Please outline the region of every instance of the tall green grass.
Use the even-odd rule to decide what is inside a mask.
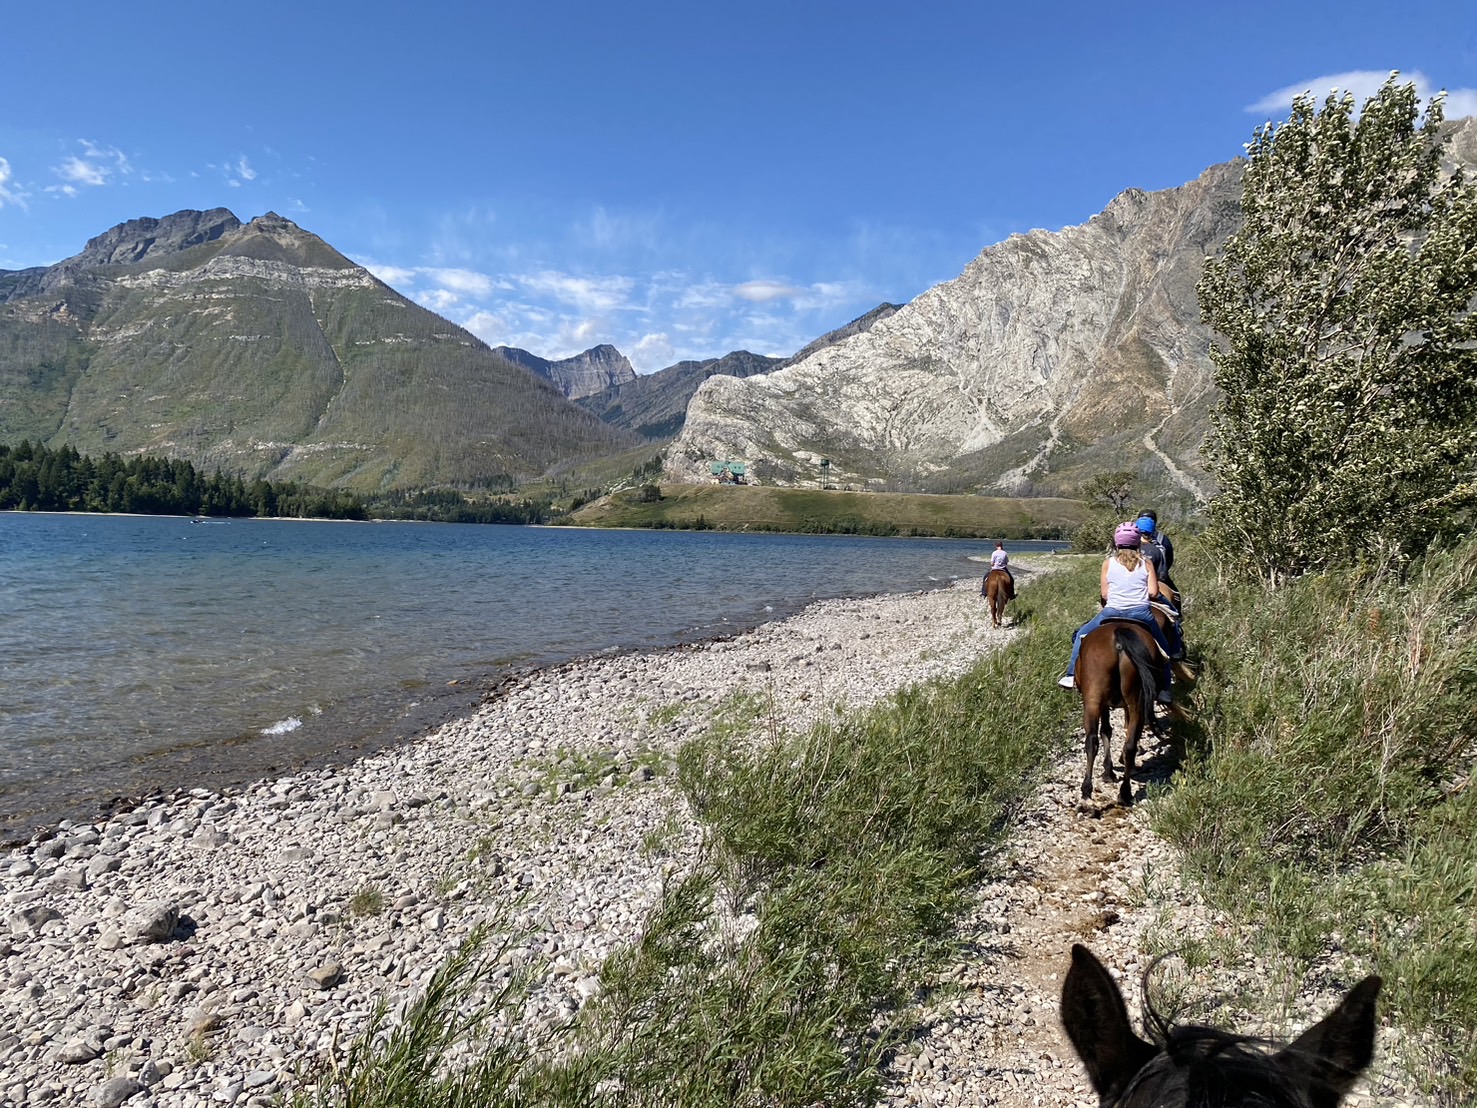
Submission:
[[[722,719],[679,754],[679,779],[692,809],[709,833],[696,868],[669,887],[635,944],[606,961],[601,993],[555,1042],[493,1034],[488,1019],[462,1020],[463,1034],[438,1039],[436,1012],[452,1027],[461,1011],[480,1012],[477,953],[465,952],[439,976],[432,993],[405,1023],[421,1030],[404,1033],[381,1023],[356,1044],[347,1064],[320,1077],[306,1102],[369,1108],[405,1105],[625,1105],[676,1108],[739,1105],[868,1105],[880,1096],[883,1063],[915,1026],[918,999],[953,950],[950,933],[974,880],[990,867],[1014,813],[1071,732],[1077,701],[1053,688],[1097,567],[1074,562],[1024,590],[1013,612],[1027,629],[1007,650],[982,657],[963,677],[906,689],[880,705],[796,735],[783,731],[757,700]],[[425,1058],[410,1066],[407,1044],[418,1044]],[[476,1041],[475,1064],[457,1060]],[[492,1006],[505,1010],[512,1001],[499,993]]]
[[[1267,941],[1296,961],[1311,963],[1334,939],[1386,976],[1385,1006],[1429,1048],[1419,1063],[1433,1095],[1455,1105],[1477,1100],[1477,799],[1470,780],[1477,749],[1477,541],[1431,555],[1401,574],[1387,567],[1342,568],[1273,589],[1223,579],[1198,591],[1191,632],[1201,649],[1199,743],[1155,818],[1157,828],[1185,850],[1187,866],[1202,882],[1208,898],[1234,916],[1262,925]],[[1182,573],[1185,579],[1216,580],[1216,566],[1201,553]]]

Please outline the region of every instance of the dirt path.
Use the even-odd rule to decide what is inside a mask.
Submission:
[[[1115,784],[1100,780],[1100,756],[1093,802],[1080,803],[1081,749],[1058,760],[1026,807],[1002,856],[1001,877],[981,886],[973,910],[960,925],[961,960],[940,980],[923,1034],[894,1061],[891,1104],[982,1108],[1097,1108],[1098,1101],[1058,1020],[1060,992],[1073,942],[1088,945],[1118,979],[1136,1023],[1141,1015],[1141,977],[1154,956],[1195,941],[1218,952],[1210,963],[1188,971],[1172,960],[1155,971],[1156,997],[1167,976],[1185,999],[1218,1004],[1206,1018],[1246,1033],[1289,1040],[1335,1005],[1345,984],[1366,973],[1335,949],[1307,976],[1290,976],[1224,916],[1207,907],[1181,877],[1177,852],[1148,826],[1151,803],[1142,803],[1147,784],[1168,782],[1177,754],[1166,737],[1145,735],[1135,776],[1135,808],[1118,807]],[[1381,1030],[1376,1065],[1344,1103],[1347,1108],[1424,1108],[1400,1062],[1399,1035],[1387,1026]],[[1116,713],[1114,734],[1121,736],[1121,713]]]
[[[974,909],[959,929],[965,957],[941,985],[930,1023],[912,1051],[896,1061],[895,1104],[994,1106],[1005,1108],[1045,1105],[1094,1107],[1098,1105],[1057,1018],[1059,994],[1071,944],[1087,943],[1123,981],[1132,1006],[1141,967],[1140,937],[1156,915],[1145,899],[1145,869],[1172,865],[1172,851],[1149,830],[1142,812],[1115,806],[1116,786],[1098,784],[1093,803],[1079,810],[1080,752],[1060,759],[1026,808],[1004,855],[1004,877],[981,887]],[[1147,739],[1136,781],[1140,795],[1144,783],[1168,773],[1161,740]]]

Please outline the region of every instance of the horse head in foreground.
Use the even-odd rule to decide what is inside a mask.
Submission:
[[[1148,1018],[1155,1027],[1155,1043],[1146,1041],[1133,1032],[1122,993],[1103,965],[1084,946],[1072,946],[1072,965],[1062,991],[1062,1021],[1104,1108],[1336,1108],[1373,1056],[1376,1018],[1375,1004],[1382,980],[1369,975],[1350,990],[1334,1010],[1289,1045],[1273,1052],[1262,1042],[1213,1028],[1191,1025],[1172,1027],[1150,1009]]]
[[[1002,569],[993,569],[987,574],[984,584],[984,593],[987,599],[993,627],[1001,627],[1006,604],[1014,598],[1014,587],[1010,574]]]

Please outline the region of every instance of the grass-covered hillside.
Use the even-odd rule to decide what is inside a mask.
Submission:
[[[144,226],[125,225],[94,241],[84,253],[48,269],[0,273],[0,442],[70,447],[89,455],[144,453],[188,461],[201,471],[342,488],[365,494],[439,486],[470,490],[498,489],[542,475],[555,466],[620,452],[640,440],[567,401],[550,383],[496,355],[479,339],[399,294],[292,222],[267,214],[243,226],[230,216],[206,242],[187,235],[167,247],[144,247],[160,229],[191,222],[182,214]]]
[[[671,484],[632,489],[607,496],[576,511],[567,522],[583,526],[701,529],[1011,538],[1065,538],[1087,517],[1087,507],[1077,501],[1052,498],[1002,498],[977,496],[870,493],[749,486]]]

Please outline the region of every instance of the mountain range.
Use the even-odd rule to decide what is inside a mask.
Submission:
[[[1240,161],[1211,167],[1188,184],[1152,193],[1130,188],[1081,226],[1017,235],[983,250],[962,273],[902,306],[885,304],[782,359],[740,351],[639,376],[619,350],[605,344],[561,361],[487,343],[395,292],[312,233],[271,212],[244,224],[224,208],[128,221],[92,238],[81,252],[50,267],[0,272],[0,442],[32,441],[86,452],[151,453],[183,458],[201,468],[371,492],[432,486],[501,490],[575,464],[663,444],[666,480],[707,481],[713,459],[746,461],[750,477],[769,484],[954,492],[1071,494],[1093,473],[1130,469],[1150,488],[1195,501],[1211,489],[1200,453],[1217,396],[1195,289],[1201,266],[1240,223]],[[1477,164],[1477,119],[1451,124],[1453,161]]]
[[[642,442],[638,435],[603,422],[568,400],[550,381],[495,353],[481,340],[400,295],[317,237],[272,212],[243,224],[225,208],[128,221],[92,239],[80,253],[50,267],[0,272],[0,441],[30,440],[92,454],[145,452],[182,458],[201,468],[366,491],[446,485],[468,488],[506,488],[573,460],[611,455]]]

